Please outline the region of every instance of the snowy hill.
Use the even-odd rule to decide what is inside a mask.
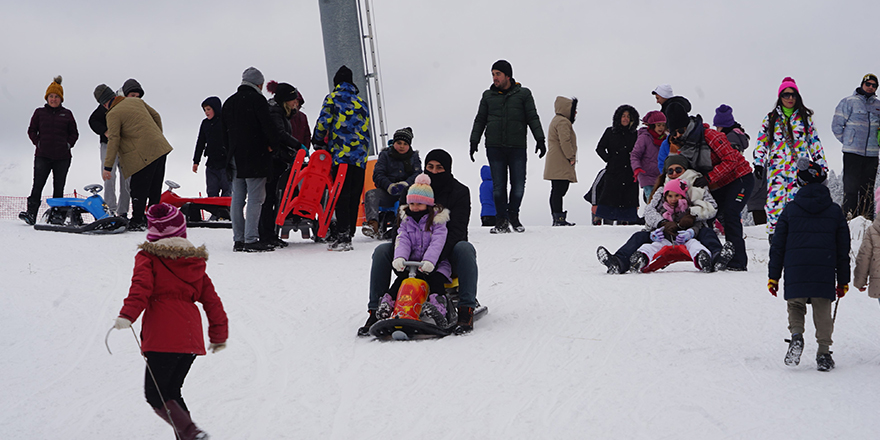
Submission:
[[[229,314],[230,336],[228,349],[196,359],[183,391],[195,421],[215,439],[441,439],[464,438],[509,439],[706,439],[871,438],[880,427],[875,412],[880,403],[876,377],[880,371],[880,311],[877,301],[854,289],[840,302],[832,350],[838,367],[828,374],[815,371],[815,341],[810,317],[802,365],[788,369],[782,363],[788,337],[785,302],[766,292],[767,239],[762,227],[746,227],[750,272],[702,274],[683,262],[651,275],[607,275],[594,254],[599,244],[615,250],[637,227],[594,227],[552,228],[527,225],[528,233],[494,236],[479,228],[470,229],[480,265],[479,299],[491,309],[470,335],[431,341],[383,343],[354,336],[365,317],[370,256],[376,243],[357,235],[352,253],[330,253],[322,246],[298,239],[288,248],[265,254],[232,253],[231,231],[190,229],[189,238],[196,244],[206,244],[211,256],[207,267]],[[0,436],[4,439],[171,439],[170,428],[153,414],[143,397],[144,364],[131,331],[112,331],[109,355],[102,342],[128,291],[136,245],[144,240],[143,232],[93,237],[38,231],[12,220],[0,222],[0,354]],[[857,232],[866,225],[858,219],[851,224]]]

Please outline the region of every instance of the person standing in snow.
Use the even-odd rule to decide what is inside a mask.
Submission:
[[[140,333],[142,354],[147,362],[144,387],[146,399],[157,415],[174,427],[177,438],[188,440],[208,438],[193,422],[181,392],[184,381],[196,356],[206,354],[200,312],[194,302],[200,302],[208,318],[209,351],[216,353],[225,348],[228,335],[228,320],[221,301],[206,270],[207,252],[204,245],[197,248],[186,237],[186,220],[178,209],[166,203],[151,206],[147,211],[147,241],[139,245],[140,250],[136,255],[131,287],[114,325],[116,329],[128,329],[143,312],[142,328]]]
[[[422,172],[421,160],[417,151],[413,150],[411,145],[413,134],[411,127],[405,127],[394,132],[389,148],[383,150],[379,155],[374,167],[372,177],[375,188],[365,192],[364,200],[365,223],[361,231],[365,236],[377,239],[382,238],[379,221],[379,207],[393,207],[395,203],[399,201],[408,188]]]
[[[596,151],[600,158],[606,163],[603,181],[603,189],[599,195],[596,216],[602,219],[607,224],[612,224],[615,220],[621,224],[637,224],[639,220],[637,212],[639,206],[638,185],[633,177],[634,173],[631,166],[630,157],[637,139],[637,129],[639,121],[639,115],[636,109],[628,105],[621,105],[614,112],[612,126],[607,128],[598,143]]]
[[[861,215],[869,219],[873,218],[873,201],[871,194],[875,183],[878,166],[878,145],[877,134],[880,127],[880,101],[877,97],[878,79],[876,75],[869,73],[863,77],[859,88],[851,95],[841,100],[836,108],[832,122],[832,131],[837,139],[842,143],[843,159],[843,175],[844,197],[842,207],[844,212],[849,218]]]
[[[480,141],[485,131],[486,154],[492,174],[493,194],[496,210],[496,226],[489,231],[494,234],[511,232],[511,227],[517,232],[526,232],[519,218],[519,212],[525,189],[527,156],[526,151],[526,139],[527,127],[531,130],[536,142],[536,152],[540,159],[546,154],[545,137],[531,91],[513,79],[511,63],[505,60],[497,60],[492,67],[493,86],[483,92],[470,137],[470,156],[472,163]],[[507,190],[508,174],[510,181],[510,194]]]
[[[118,157],[111,170],[111,179],[103,182],[104,186],[103,198],[109,209],[118,215],[126,218],[130,205],[130,179],[124,178],[120,170]],[[107,127],[106,116],[107,110],[104,106],[99,104],[89,117],[89,124],[94,133],[99,135],[100,143],[100,150],[101,168],[103,171],[103,165],[106,157],[108,137],[107,136]],[[117,198],[117,174],[119,189]]]
[[[746,133],[744,128],[737,122],[733,116],[733,109],[726,104],[722,104],[717,108],[713,122],[716,130],[726,135],[732,147],[741,153],[748,149],[750,142],[750,136]],[[748,211],[752,213],[755,225],[766,224],[766,215],[763,208],[766,201],[767,193],[767,187],[766,180],[756,181],[752,192],[748,199],[747,206]]]
[[[72,158],[71,151],[79,137],[76,122],[71,111],[63,106],[63,97],[62,76],[55,77],[48,87],[44,96],[45,105],[35,110],[28,128],[28,135],[35,147],[33,184],[31,193],[28,197],[26,211],[20,212],[19,217],[29,225],[34,225],[42,199],[42,192],[50,174],[53,176],[53,198],[63,197],[64,186]]]
[[[794,78],[786,77],[778,88],[776,107],[763,120],[754,155],[754,175],[758,182],[767,181],[768,193],[765,207],[768,233],[772,235],[775,230],[776,223],[787,203],[792,200],[798,190],[797,181],[797,162],[799,157],[806,157],[820,166],[827,172],[828,168],[824,152],[812,120],[813,111],[805,106]]]
[[[573,125],[576,118],[578,99],[557,96],[554,105],[555,114],[548,128],[548,149],[547,158],[545,162],[543,179],[551,181],[550,204],[553,226],[574,226],[574,223],[567,222],[567,213],[563,208],[563,198],[567,192],[571,183],[577,183],[577,179],[575,167],[577,160],[577,140]]]
[[[122,92],[121,96],[132,98],[143,98],[144,94],[144,90],[140,84],[135,78],[130,78],[124,82],[120,92]]]
[[[676,103],[680,105],[689,113],[691,110],[691,102],[682,96],[678,96],[674,95],[672,88],[669,84],[661,84],[652,91],[652,95],[654,95],[656,102],[661,105],[661,111],[665,116],[668,108],[671,104]]]
[[[866,230],[856,258],[856,263],[853,272],[853,286],[863,292],[868,288],[868,296],[875,299],[880,298],[880,258],[875,258],[875,256],[880,257],[880,218],[875,210],[875,216],[871,226]],[[876,211],[880,206],[880,188],[877,188],[874,193],[875,202],[874,206]]]
[[[206,117],[201,123],[196,143],[192,169],[193,173],[197,173],[202,155],[208,157],[205,165],[206,191],[209,197],[216,197],[220,196],[227,197],[232,195],[232,186],[226,172],[227,155],[223,142],[223,131],[221,111],[222,105],[220,97],[212,96],[205,99],[201,105]]]
[[[366,102],[358,95],[359,91],[353,80],[353,72],[343,64],[334,75],[334,90],[326,96],[312,135],[312,144],[330,151],[334,166],[331,173],[336,174],[339,165],[348,164],[344,182],[340,190],[335,210],[337,220],[335,240],[327,246],[330,251],[348,251],[353,249],[351,241],[356,229],[361,194],[364,186],[365,171],[371,137],[370,130],[370,114]]]
[[[797,183],[800,189],[778,217],[771,243],[768,271],[768,289],[775,298],[778,292],[780,276],[785,275],[784,296],[787,303],[789,327],[791,337],[785,364],[791,366],[798,365],[804,346],[804,323],[807,305],[811,303],[818,347],[816,360],[819,371],[827,371],[835,367],[830,351],[833,329],[832,304],[836,298],[842,298],[847,291],[850,280],[850,232],[844,215],[840,207],[832,201],[829,189],[823,183],[827,177],[824,167],[802,155],[797,162]]]
[[[630,157],[630,162],[634,178],[643,189],[643,198],[646,202],[650,201],[650,194],[660,174],[656,166],[660,146],[666,138],[666,117],[662,112],[654,110],[647,113],[641,121],[647,126],[639,128],[637,139]]]

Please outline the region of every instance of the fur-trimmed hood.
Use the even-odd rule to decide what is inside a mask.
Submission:
[[[433,207],[435,215],[433,222],[435,224],[444,224],[448,222],[450,217],[450,211],[445,208],[440,208],[437,206]],[[407,216],[405,211],[408,205],[404,205],[399,207],[399,217],[402,222]]]
[[[185,238],[179,237],[172,237],[158,240],[154,242],[147,241],[137,246],[138,248],[158,257],[171,259],[186,258],[197,258],[208,259],[208,254],[205,245],[195,247],[190,241]]]
[[[615,111],[613,117],[612,129],[616,132],[636,132],[640,119],[638,111],[632,106],[624,104],[618,107]],[[621,117],[624,112],[628,112],[630,117],[630,125],[624,128],[621,124]]]

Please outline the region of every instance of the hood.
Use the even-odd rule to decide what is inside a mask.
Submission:
[[[359,89],[355,84],[348,82],[343,82],[338,85],[335,88],[336,91],[344,91],[349,93],[355,95],[359,94]]]
[[[204,245],[196,247],[186,239],[181,237],[172,237],[151,242],[147,241],[137,247],[154,256],[162,258],[161,263],[176,276],[187,283],[195,283],[202,277],[208,254]]]
[[[490,167],[487,165],[483,165],[480,171],[480,173],[482,181],[490,181],[492,180],[491,171]]]
[[[554,105],[555,114],[561,116],[571,120],[572,112],[572,99],[566,97],[558,96],[557,95]]]
[[[207,98],[202,102],[201,107],[203,108],[206,106],[211,107],[213,110],[215,115],[215,119],[221,116],[222,104],[219,97],[213,96]]]
[[[799,189],[792,202],[796,204],[808,212],[812,214],[818,213],[828,208],[833,202],[831,198],[829,189],[824,184],[818,183],[811,183]]]
[[[634,107],[625,104],[620,106],[615,110],[613,118],[612,129],[618,132],[622,131],[631,132],[635,132],[640,120],[638,111]],[[627,127],[622,127],[620,123],[620,119],[623,113],[624,112],[628,112],[630,116],[630,125]]]

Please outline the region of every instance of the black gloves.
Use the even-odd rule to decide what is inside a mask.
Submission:
[[[762,166],[755,166],[754,169],[754,175],[757,180],[761,180],[764,179],[764,167]]]
[[[704,176],[700,176],[693,181],[693,186],[700,187],[707,187],[709,183],[708,179]]]
[[[543,158],[547,151],[546,146],[544,140],[538,141],[538,142],[536,146],[536,153],[538,154],[539,158]]]
[[[470,158],[474,163],[475,161],[474,155],[478,150],[478,143],[476,142],[472,142],[470,148]]]

